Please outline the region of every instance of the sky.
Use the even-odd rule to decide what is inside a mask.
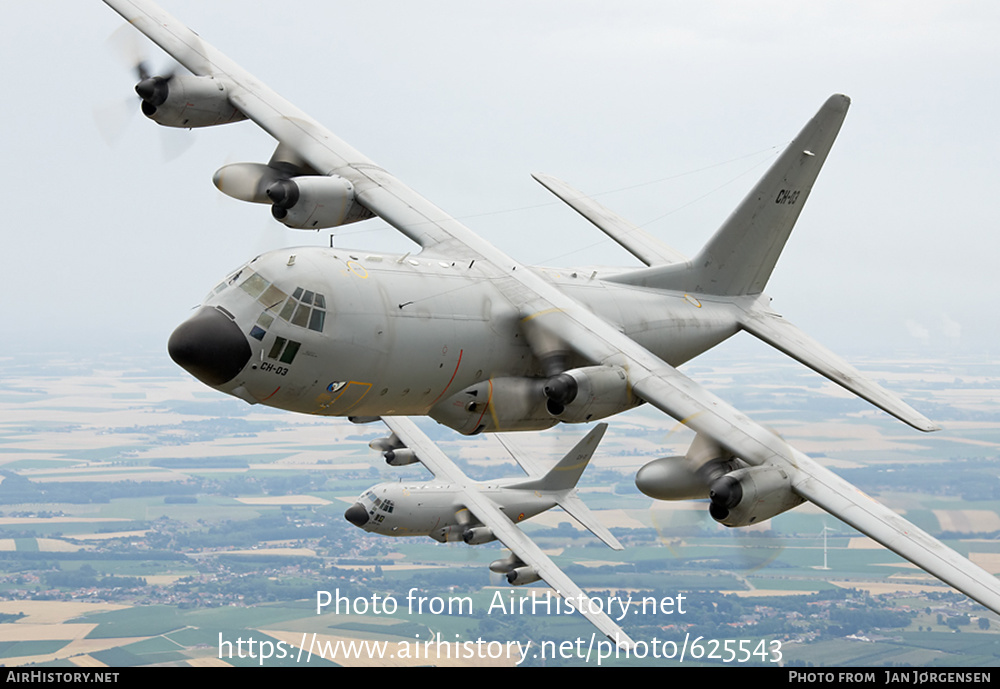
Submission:
[[[780,150],[833,92],[851,96],[851,112],[767,289],[777,310],[838,352],[857,355],[918,354],[945,349],[990,358],[1000,323],[998,299],[1000,139],[997,135],[1000,6],[993,2],[543,2],[283,2],[162,0],[168,11],[342,138],[511,255],[528,264],[639,266],[635,260],[529,178],[535,170],[558,176],[690,256],[698,251]],[[100,351],[163,350],[170,332],[227,272],[269,247],[330,243],[329,233],[295,232],[273,222],[267,207],[230,200],[211,185],[213,171],[230,162],[267,162],[275,142],[249,122],[191,132],[161,128],[139,114],[134,73],[122,51],[122,19],[99,0],[14,1],[6,3],[0,38],[6,85],[0,125],[7,248],[1,254],[8,352],[95,348]],[[378,219],[336,230],[336,246],[405,252],[416,248]],[[156,70],[170,70],[170,59],[143,38],[136,41]]]

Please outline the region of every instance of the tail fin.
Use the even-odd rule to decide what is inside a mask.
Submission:
[[[845,118],[850,102],[847,96],[837,94],[829,98],[735,210],[696,257],[684,264],[645,269],[612,278],[613,281],[649,287],[724,296],[735,296],[762,292],[807,199]]]
[[[555,500],[559,506],[612,549],[623,550],[623,546],[597,518],[573,490],[592,457],[608,426],[606,423],[600,423],[550,470],[543,477],[509,486],[512,488],[563,493]]]
[[[580,441],[551,469],[542,477],[520,483],[513,487],[520,489],[547,491],[567,491],[575,487],[592,457],[608,426],[606,423],[600,423]]]

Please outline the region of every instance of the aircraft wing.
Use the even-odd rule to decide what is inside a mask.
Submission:
[[[712,438],[728,451],[752,465],[768,464],[781,467],[791,476],[793,490],[906,559],[994,611],[1000,613],[1000,583],[995,577],[828,470],[771,432],[613,329],[605,326],[601,335],[590,335],[588,348],[598,352],[609,345],[618,346],[618,352],[597,360],[627,367],[634,393],[691,428]],[[588,339],[587,333],[562,313],[551,312],[549,316],[560,321],[550,325],[569,342],[579,343]]]
[[[436,477],[450,482],[457,486],[466,508],[524,563],[534,567],[541,578],[572,604],[593,624],[612,641],[623,647],[634,647],[634,641],[603,611],[590,609],[588,596],[491,500],[478,490],[475,483],[464,474],[455,463],[407,417],[383,417],[383,421],[407,447],[415,452],[421,461]]]
[[[799,453],[801,463],[799,475],[792,483],[796,492],[893,551],[995,611],[1000,603],[996,578],[978,567],[896,513],[859,490],[838,476]]]
[[[885,508],[868,510],[854,488],[678,371],[535,273],[490,244],[324,128],[148,0],[104,0],[109,5],[196,75],[212,75],[226,84],[232,104],[321,174],[337,174],[352,181],[359,202],[430,253],[465,259],[520,309],[526,328],[541,328],[595,364],[618,365],[626,370],[634,393],[659,409],[719,443],[723,448],[752,465],[771,463],[791,473],[795,490],[902,556],[995,611],[1000,613],[1000,586],[997,579]],[[469,507],[483,520],[492,520],[513,546],[531,557],[544,556],[521,532],[497,517],[498,509],[471,491]],[[833,96],[823,108],[836,111],[844,96]],[[562,574],[549,573],[557,582]]]
[[[399,439],[405,447],[413,451],[419,458],[421,463],[438,479],[463,486],[473,483],[450,458],[411,420],[405,417],[390,417],[386,416],[381,419],[386,425]]]
[[[449,222],[454,223],[445,213],[431,204],[295,106],[272,90],[150,0],[103,0],[113,9],[196,76],[211,76],[225,84],[231,104],[322,175],[338,175],[353,182],[359,203],[373,210],[369,204],[373,203],[382,209],[376,213],[425,250],[432,250],[457,258],[465,258],[468,251],[445,230]]]

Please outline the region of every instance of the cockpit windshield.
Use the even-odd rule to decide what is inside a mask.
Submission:
[[[240,288],[264,306],[265,312],[262,318],[267,315],[267,323],[264,328],[269,327],[276,311],[278,317],[294,325],[323,333],[326,317],[326,300],[324,294],[297,287],[290,296],[256,272],[246,267],[243,272],[249,273],[240,284]]]

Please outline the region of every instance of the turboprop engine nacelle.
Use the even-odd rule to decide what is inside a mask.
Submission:
[[[466,529],[464,526],[452,524],[448,526],[442,527],[428,534],[433,539],[442,543],[455,542],[463,540],[463,535]]]
[[[583,423],[611,416],[638,405],[641,401],[632,394],[625,370],[618,366],[589,366],[570,370],[549,378],[543,388],[548,413],[559,420],[570,423]]]
[[[731,527],[745,526],[761,522],[802,504],[806,500],[792,491],[790,475],[784,468],[764,465],[741,468],[722,476],[711,484],[709,495],[711,502],[709,513],[716,521]]]
[[[543,378],[509,377],[486,380],[470,386],[438,403],[429,411],[429,416],[439,423],[466,435],[472,435],[484,432],[542,430],[552,427],[558,421],[547,414],[544,407],[545,398],[542,393]]]
[[[541,577],[534,566],[529,566],[519,567],[507,572],[506,577],[509,584],[514,585],[522,585],[540,581]]]
[[[302,176],[279,180],[268,186],[264,192],[272,202],[272,215],[286,226],[295,229],[309,229],[316,230],[334,227],[373,217],[372,213],[356,201],[353,183],[341,177],[333,176]]]
[[[235,163],[223,166],[213,175],[213,182],[220,191],[239,200],[256,203],[271,204],[273,217],[292,229],[322,229],[339,226],[374,217],[372,213],[356,201],[353,183],[337,175],[295,174],[302,168],[290,163],[273,161],[268,165],[257,163]]]
[[[478,545],[498,540],[490,528],[481,526],[479,527],[472,527],[465,530],[462,537],[465,543],[469,545]]]
[[[387,464],[391,466],[404,466],[419,462],[419,458],[413,450],[404,447],[385,450],[383,456]]]
[[[512,553],[508,557],[493,561],[489,566],[490,570],[496,573],[503,574],[510,585],[522,585],[532,583],[541,579],[535,567],[527,565]]]
[[[430,410],[429,415],[438,422],[466,435],[503,431],[544,430],[561,421],[569,423],[584,423],[616,414],[638,405],[642,401],[632,395],[624,369],[617,366],[593,366],[574,369],[548,378],[511,377],[491,379],[475,384],[444,400]]]
[[[226,87],[224,83],[210,76],[175,75],[166,77],[158,76],[146,77],[136,85],[135,90],[142,99],[141,109],[146,116],[161,125],[180,128],[193,128],[211,126],[244,120],[246,116],[230,103]]]

